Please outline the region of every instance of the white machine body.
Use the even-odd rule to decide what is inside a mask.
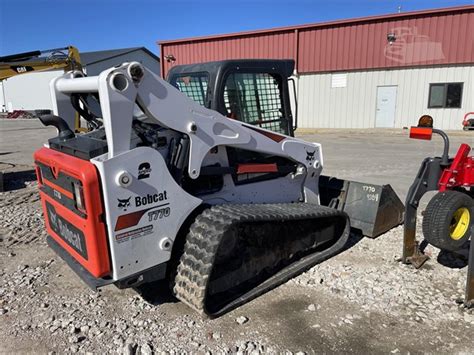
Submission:
[[[320,144],[307,142],[227,118],[198,104],[136,61],[106,70],[98,76],[88,77],[75,77],[75,73],[68,73],[51,81],[51,93],[54,104],[54,114],[63,118],[73,128],[75,110],[71,106],[69,95],[73,93],[98,94],[107,144],[108,152],[91,159],[100,176],[113,281],[120,280],[166,262],[170,259],[174,241],[187,218],[202,204],[212,205],[226,203],[313,202],[319,204],[318,181],[323,162]],[[189,138],[189,153],[186,157],[186,168],[189,179],[196,180],[201,176],[203,167],[212,166],[229,167],[227,147],[285,158],[295,163],[297,167],[294,172],[269,180],[240,184],[228,174],[223,175],[223,184],[218,191],[195,195],[185,191],[169,171],[170,144],[159,147],[140,146],[138,138],[132,128],[135,119],[161,126],[160,135],[170,141],[184,135]],[[144,114],[139,117],[134,116],[137,104]],[[253,174],[258,177],[259,173],[244,173],[246,177]]]

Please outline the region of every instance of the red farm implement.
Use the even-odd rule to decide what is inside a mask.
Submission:
[[[467,281],[464,304],[470,307],[474,302],[474,245],[471,237],[474,230],[474,156],[470,155],[471,147],[466,144],[461,144],[454,158],[449,158],[449,139],[444,131],[432,128],[432,121],[430,117],[426,125],[426,115],[424,125],[410,128],[410,138],[417,139],[431,140],[433,134],[438,134],[443,138],[444,144],[443,156],[439,157],[431,157],[424,159],[415,179],[408,192],[406,203],[403,255],[403,262],[412,264],[418,269],[429,258],[419,250],[416,238],[416,230],[417,210],[422,196],[429,191],[439,191],[430,201],[425,210],[423,218],[423,235],[427,242],[443,250],[456,252],[471,239],[469,256]]]
[[[466,130],[474,130],[474,112],[469,112],[465,114],[463,121],[463,129]]]

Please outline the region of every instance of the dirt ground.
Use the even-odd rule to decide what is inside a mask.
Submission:
[[[45,233],[36,185],[31,172],[33,151],[54,134],[54,130],[44,128],[36,121],[2,121],[0,125],[0,164],[7,164],[9,170],[26,171],[13,183],[9,182],[9,191],[0,194],[0,353],[143,353],[220,352],[245,353],[411,353],[472,353],[474,349],[474,313],[461,307],[456,301],[463,297],[466,276],[467,249],[458,254],[441,253],[435,248],[428,246],[425,251],[431,258],[422,269],[416,270],[400,263],[402,240],[402,227],[398,227],[374,240],[353,235],[345,250],[338,255],[255,300],[217,319],[203,319],[170,295],[166,283],[158,283],[139,289],[120,290],[110,285],[97,292],[91,291],[45,243]],[[303,139],[323,143],[324,173],[338,177],[381,184],[390,183],[403,200],[422,158],[442,152],[441,140],[436,138],[432,142],[408,140],[406,130],[369,130],[359,131],[333,130],[300,135]],[[452,153],[462,141],[474,145],[474,135],[470,133],[457,133],[452,136]]]

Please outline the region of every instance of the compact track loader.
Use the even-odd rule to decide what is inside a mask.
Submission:
[[[203,315],[217,316],[265,292],[340,251],[348,239],[350,228],[349,217],[343,210],[321,206],[318,183],[323,163],[321,146],[224,116],[195,102],[136,61],[106,70],[98,76],[85,77],[79,72],[72,72],[52,80],[51,89],[55,115],[41,116],[42,124],[55,126],[59,133],[34,155],[49,244],[92,289],[112,283],[120,287],[131,287],[161,279],[169,279],[176,297]],[[90,95],[100,102],[102,127],[77,136],[67,125],[78,109],[86,116],[91,116],[86,98]]]

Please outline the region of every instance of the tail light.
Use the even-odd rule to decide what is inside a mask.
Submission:
[[[75,181],[74,183],[73,181],[74,197],[75,203],[77,209],[84,213],[86,213],[85,203],[83,189],[82,185],[79,181]]]
[[[43,179],[42,175],[41,170],[37,165],[35,168],[35,169],[38,182],[39,186],[42,186],[43,184]]]

